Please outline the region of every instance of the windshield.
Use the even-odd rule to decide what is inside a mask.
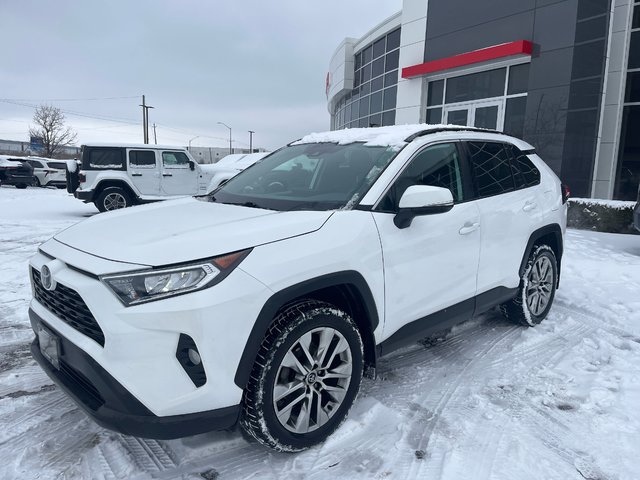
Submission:
[[[344,145],[329,143],[311,143],[286,147],[270,155],[255,165],[236,176],[211,194],[211,201],[215,202],[282,211],[297,210],[326,210],[342,208],[352,208],[368,189],[398,151],[389,147],[373,146],[366,146],[362,143],[355,143]]]

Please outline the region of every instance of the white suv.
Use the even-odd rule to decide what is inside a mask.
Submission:
[[[183,199],[96,216],[64,231],[42,245],[30,262],[34,296],[29,313],[36,336],[31,351],[43,369],[101,425],[135,436],[173,438],[240,424],[247,435],[279,451],[298,451],[323,441],[345,418],[357,395],[363,374],[373,374],[379,356],[500,305],[507,318],[530,327],[547,317],[558,285],[567,211],[560,181],[526,142],[500,134],[466,128],[419,125],[350,130],[310,135],[275,152],[205,197]]]
[[[237,174],[238,170],[198,164],[185,148],[154,145],[90,144],[82,146],[80,170],[70,169],[66,189],[77,198],[87,203],[92,203],[102,212],[123,208],[137,204],[154,202],[184,196],[208,193],[216,186]]]

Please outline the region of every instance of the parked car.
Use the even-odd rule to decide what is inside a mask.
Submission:
[[[36,178],[33,174],[33,167],[23,158],[0,155],[0,185],[14,185],[16,188],[23,189],[36,184]]]
[[[197,163],[186,149],[177,147],[151,145],[89,144],[82,146],[80,170],[68,173],[67,190],[77,198],[87,203],[93,202],[101,212],[123,208],[138,204],[152,202],[185,196],[208,193],[214,175],[221,172],[215,165],[202,165]],[[217,177],[218,182],[224,181],[237,173],[229,171]]]
[[[532,328],[549,314],[559,282],[567,208],[560,181],[528,143],[509,136],[470,128],[417,125],[337,131],[310,135],[275,152],[209,194],[92,217],[60,233],[42,245],[29,263],[34,294],[29,313],[36,337],[30,349],[43,370],[101,425],[127,434],[156,438],[173,438],[239,425],[247,436],[280,451],[299,451],[323,441],[340,426],[354,402],[364,373],[373,375],[380,356],[498,306],[509,320]]]
[[[66,188],[66,165],[65,161],[51,159],[38,157],[27,157],[22,161],[25,161],[33,167],[35,179],[36,177],[35,185],[43,187],[50,186],[54,186],[58,188]]]
[[[261,160],[271,152],[257,152],[259,153],[245,154],[231,154],[224,157],[215,164],[215,172],[208,187],[207,192],[211,192],[237,174]]]

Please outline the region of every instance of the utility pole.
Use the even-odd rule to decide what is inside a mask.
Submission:
[[[232,128],[226,124],[222,122],[217,122],[217,123],[222,125],[229,129],[229,153],[231,154],[233,153],[232,142]]]
[[[154,134],[154,144],[158,145],[157,144],[157,140],[156,129],[156,125],[154,122],[153,126]]]
[[[253,153],[252,143],[253,135],[255,132],[256,131],[248,131],[250,135],[250,152],[248,153]]]
[[[143,140],[144,144],[149,144],[149,135],[148,114],[148,110],[154,108],[154,107],[146,105],[145,96],[146,95],[142,95],[142,102],[141,106],[143,111]]]

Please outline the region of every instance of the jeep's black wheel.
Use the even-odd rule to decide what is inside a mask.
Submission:
[[[244,433],[266,446],[281,451],[300,451],[322,442],[339,427],[346,417],[358,393],[363,373],[363,346],[360,334],[354,322],[348,314],[327,303],[311,300],[306,300],[287,306],[276,316],[263,341],[244,394],[240,423]]]
[[[130,196],[126,191],[119,187],[106,187],[99,195],[94,203],[100,212],[110,211],[128,207],[133,204]]]
[[[518,294],[514,299],[501,305],[501,310],[504,316],[508,319],[526,326],[534,326],[540,323],[547,315],[552,305],[558,280],[558,266],[554,252],[547,244],[534,247],[521,278]]]
[[[17,184],[14,186],[18,189],[25,189],[29,186],[26,184]]]

